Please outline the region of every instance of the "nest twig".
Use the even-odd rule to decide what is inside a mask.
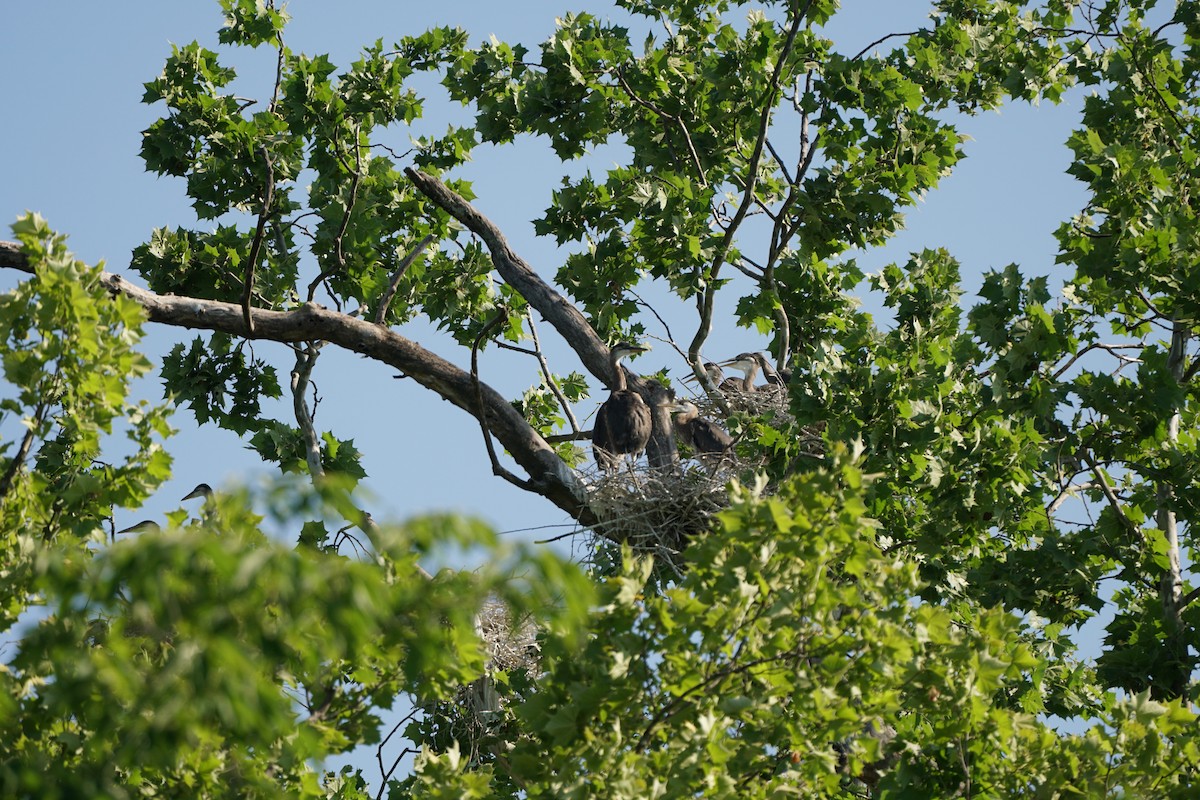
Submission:
[[[590,529],[598,540],[628,543],[635,551],[654,555],[658,563],[667,565],[678,576],[682,567],[680,555],[692,539],[711,528],[714,515],[727,506],[727,485],[731,478],[745,477],[766,465],[764,458],[746,455],[747,448],[737,447],[739,424],[745,432],[748,419],[757,419],[780,429],[798,429],[789,409],[788,393],[781,387],[744,392],[731,390],[722,395],[732,414],[728,421],[736,446],[723,456],[701,455],[695,461],[685,460],[674,469],[652,469],[620,459],[620,468],[612,472],[595,471],[582,475],[588,486],[588,505],[600,521]],[[798,428],[800,449],[805,456],[820,456],[824,451],[820,425]],[[723,409],[708,397],[694,400],[702,416],[723,421]]]

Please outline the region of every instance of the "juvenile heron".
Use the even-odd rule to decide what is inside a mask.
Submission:
[[[730,453],[733,442],[732,437],[713,420],[699,416],[699,410],[695,404],[689,401],[682,401],[671,404],[670,408],[673,413],[673,421],[677,440],[691,447],[699,460],[704,461],[713,460],[707,457],[716,456],[718,461]]]
[[[181,499],[181,502],[202,497],[206,503],[212,499],[214,493],[211,487],[206,483],[200,483],[190,492]]]
[[[713,387],[719,387],[725,379],[723,371],[720,365],[715,362],[710,361],[706,361],[703,365],[704,372]],[[691,384],[699,382],[693,373],[682,378],[682,382]]]
[[[742,372],[744,376],[740,379],[728,379],[722,384],[721,388],[726,391],[730,390],[746,392],[763,391],[776,391],[784,386],[784,381],[762,354],[757,352],[745,352],[725,362],[721,362],[722,366],[726,366]],[[760,371],[765,373],[768,383],[756,387],[754,382]]]
[[[646,447],[652,431],[652,418],[650,408],[640,395],[628,388],[621,360],[630,355],[648,351],[650,347],[630,342],[620,342],[612,348],[610,358],[614,376],[614,385],[607,400],[599,408],[596,415],[593,433],[593,452],[597,465],[609,473],[615,469],[622,455],[631,454],[635,459]]]

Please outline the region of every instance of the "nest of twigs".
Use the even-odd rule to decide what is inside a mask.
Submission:
[[[693,400],[703,417],[721,421],[734,436],[734,447],[723,456],[707,455],[694,459],[686,458],[671,469],[651,469],[624,461],[619,469],[609,473],[597,470],[586,475],[589,507],[600,521],[591,528],[596,543],[620,542],[630,545],[635,551],[652,554],[678,575],[683,566],[679,556],[691,540],[711,529],[714,515],[728,505],[727,485],[732,478],[744,478],[765,466],[760,456],[748,456],[738,440],[750,432],[747,422],[753,418],[782,429],[795,428],[786,390],[776,389],[723,393],[722,398],[728,411],[708,396]],[[799,429],[799,447],[805,456],[822,456],[824,448],[819,425]]]
[[[784,387],[773,386],[766,388],[759,387],[754,391],[721,391],[721,397],[729,410],[728,415],[720,403],[707,396],[701,396],[693,401],[699,409],[702,416],[719,420],[731,415],[742,415],[762,418],[769,424],[775,427],[785,428],[795,423],[789,408],[789,395]]]
[[[505,729],[512,723],[507,696],[497,691],[495,677],[497,671],[510,672],[523,669],[535,675],[539,665],[539,650],[537,642],[537,626],[528,617],[514,624],[509,606],[497,599],[489,599],[484,604],[475,619],[476,630],[483,642],[488,655],[484,675],[468,684],[462,685],[452,697],[425,705],[426,713],[438,732],[438,738],[443,746],[455,741],[464,755],[471,761],[477,763],[489,753],[497,743],[505,741],[510,732]]]
[[[673,469],[649,469],[629,464],[612,473],[598,473],[591,476],[589,487],[589,507],[600,521],[591,528],[594,535],[603,540],[626,543],[636,551],[654,555],[660,563],[671,565],[677,571],[680,564],[679,555],[693,538],[706,532],[712,525],[713,516],[728,505],[727,484],[743,467],[730,458],[717,465],[703,466],[684,463]]]
[[[488,654],[487,672],[523,669],[535,672],[538,664],[537,628],[532,619],[526,618],[514,624],[510,608],[500,600],[489,598],[484,604],[476,618],[476,630],[483,641]]]

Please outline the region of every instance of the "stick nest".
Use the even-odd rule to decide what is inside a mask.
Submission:
[[[523,669],[535,676],[539,668],[540,656],[537,640],[537,628],[532,619],[527,617],[514,624],[511,611],[506,604],[497,599],[489,599],[484,603],[476,617],[475,625],[488,656],[484,675],[460,687],[452,697],[426,704],[427,722],[436,728],[440,745],[445,747],[453,740],[471,763],[476,764],[486,762],[514,733],[508,695],[497,690],[494,676],[498,671],[509,672]]]
[[[589,506],[601,522],[592,528],[595,535],[607,540],[625,542],[638,551],[651,553],[673,564],[692,538],[709,530],[715,514],[728,504],[726,484],[738,472],[735,464],[723,464],[712,472],[698,466],[671,470],[646,470],[628,465],[615,473],[594,475],[589,485]]]
[[[609,474],[596,469],[585,474],[589,507],[601,521],[592,527],[593,545],[602,545],[605,541],[628,543],[634,550],[654,555],[658,563],[667,564],[678,574],[682,566],[680,555],[692,539],[712,528],[714,515],[728,505],[727,485],[732,478],[747,478],[765,465],[763,457],[748,454],[736,444],[753,429],[746,424],[751,418],[784,430],[798,430],[803,454],[817,457],[824,453],[819,426],[797,428],[790,412],[786,390],[759,390],[751,392],[727,392],[722,395],[731,412],[727,418],[719,404],[704,396],[694,400],[702,416],[720,421],[731,428],[736,446],[725,456],[707,455],[695,460],[685,460],[672,469],[649,469],[641,464],[633,465],[623,459],[621,468]]]

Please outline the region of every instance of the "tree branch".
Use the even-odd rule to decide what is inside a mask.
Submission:
[[[392,276],[387,289],[374,316],[374,322],[378,325],[382,324],[388,309],[398,289],[398,284],[408,269],[434,240],[434,234],[430,233],[423,237],[403,259]]]
[[[274,195],[274,166],[269,154],[264,147],[262,152],[267,168],[267,177],[262,199],[262,208],[258,217],[256,228],[245,268],[242,300],[243,318],[248,337],[252,337],[254,333],[253,319],[251,313],[251,303],[256,269],[265,235],[266,224],[270,216]]]
[[[527,313],[526,318],[529,325],[529,331],[534,347],[534,355],[538,362],[545,381],[558,401],[574,435],[579,433],[579,426],[570,404],[558,383],[554,378],[541,347],[535,323],[532,314]]]
[[[369,322],[309,302],[289,312],[251,308],[251,314],[257,337],[283,343],[295,343],[322,340],[396,368],[423,386],[475,417],[478,407],[472,375],[409,339]],[[595,524],[595,518],[586,504],[586,492],[578,477],[502,395],[486,384],[479,385],[491,431],[528,475],[531,489],[550,501],[586,527]],[[151,322],[192,329],[217,331],[244,337],[249,333],[238,304],[158,294],[127,282],[119,275],[102,271],[99,279],[111,292],[123,294],[143,306]],[[32,272],[16,245],[0,242],[0,266]]]
[[[305,397],[311,373],[319,353],[319,345],[309,343],[303,346],[295,346],[296,364],[290,375],[294,414],[304,438],[306,459],[310,475],[315,480],[323,477],[324,473],[321,457],[320,444],[313,423],[313,416],[308,410]]]
[[[588,371],[611,387],[616,383],[610,360],[609,350],[579,310],[538,276],[532,268],[512,250],[499,228],[437,178],[410,167],[404,171],[420,192],[482,239],[489,249],[495,267],[502,278],[551,324],[577,354]],[[640,392],[643,380],[634,374],[629,381]]]
[[[736,233],[754,201],[759,167],[765,147],[772,114],[780,90],[782,74],[800,28],[812,5],[813,0],[808,0],[802,9],[798,10],[787,33],[787,37],[778,55],[768,88],[763,98],[758,131],[746,174],[746,183],[742,199],[725,233],[711,268],[709,281],[703,293],[701,308],[701,321],[689,347],[689,361],[695,364],[699,362],[699,354],[711,330],[713,309],[718,273],[730,250]]]
[[[493,318],[483,328],[473,342],[471,353],[471,375],[477,406],[477,417],[491,465],[493,474],[500,477],[521,489],[533,490],[527,482],[520,479],[500,464],[496,455],[488,423],[488,412],[483,400],[482,385],[478,376],[478,351],[482,342],[487,336],[506,316],[506,310],[501,308]]]

